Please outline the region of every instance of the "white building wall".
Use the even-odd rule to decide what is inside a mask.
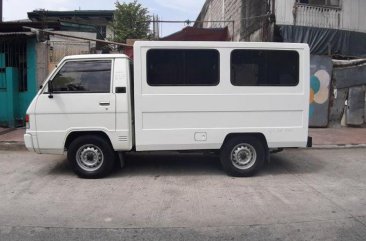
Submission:
[[[275,7],[276,23],[282,25],[292,25],[294,20],[293,19],[293,9],[295,2],[295,0],[275,0]]]
[[[343,28],[345,29],[357,31],[362,32],[366,32],[366,1],[364,0],[343,0],[342,3],[342,9],[343,13],[342,20]]]
[[[297,8],[297,13],[296,24],[304,26],[324,27],[364,32],[366,32],[366,16],[365,12],[366,8],[366,0],[341,0],[341,8],[338,10],[333,8],[328,11],[321,11],[321,8],[317,7],[301,8]],[[280,25],[293,25],[294,23],[295,0],[276,0],[276,6],[275,11],[276,19],[276,23]]]

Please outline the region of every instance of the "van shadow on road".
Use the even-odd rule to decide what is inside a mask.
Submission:
[[[323,162],[318,156],[313,154],[310,150],[296,150],[286,151],[286,150],[280,153],[272,154],[271,153],[270,162],[266,164],[263,171],[258,174],[261,175],[269,175],[292,174],[303,174],[320,172],[324,167],[325,164]]]
[[[55,163],[53,167],[51,167],[48,171],[48,175],[52,175],[67,176],[73,176],[74,174],[69,163],[67,159],[63,158]]]
[[[125,168],[120,171],[115,173],[114,176],[120,176],[127,175],[131,176],[148,175],[221,175],[225,174],[221,167],[220,161],[218,156],[214,155],[190,154],[153,154],[143,155],[140,154],[136,155],[131,155],[127,157]]]
[[[113,178],[128,176],[132,176],[169,175],[185,176],[183,175],[226,175],[220,164],[219,155],[185,154],[153,154],[129,154],[126,159],[126,166],[122,169],[118,168],[109,176]],[[271,161],[265,165],[262,171],[257,174],[259,176],[276,175],[297,174],[313,173],[320,171],[323,167],[322,162],[315,155],[311,155],[310,151],[301,151],[293,150],[289,152],[284,152],[271,155]],[[71,168],[67,160],[65,159],[58,162],[50,169],[48,175],[73,175]]]

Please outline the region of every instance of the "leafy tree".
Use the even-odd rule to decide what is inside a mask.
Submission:
[[[112,40],[117,42],[121,42],[125,43],[127,39],[146,39],[150,38],[150,32],[149,27],[151,18],[149,14],[148,10],[135,0],[133,2],[127,3],[121,3],[117,1],[115,4],[116,8],[114,15],[114,19],[111,25],[114,32],[114,36]]]

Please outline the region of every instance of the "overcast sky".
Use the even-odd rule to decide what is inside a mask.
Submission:
[[[114,9],[116,0],[3,0],[3,21],[18,20],[27,18],[27,13],[36,9],[56,10],[60,11],[71,10],[110,10]],[[158,14],[161,20],[195,20],[201,9],[205,0],[138,0],[143,6],[148,8],[151,14]],[[179,30],[185,25],[181,24],[167,24],[167,23],[160,26],[164,36],[166,35]],[[133,0],[121,1],[119,2],[130,2]]]

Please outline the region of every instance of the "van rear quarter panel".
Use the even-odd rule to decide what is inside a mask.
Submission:
[[[266,138],[269,148],[284,147],[305,147],[308,135],[309,83],[309,50],[307,45],[299,44],[224,42],[186,42],[182,43],[174,42],[136,42],[134,48],[135,63],[134,68],[135,127],[136,143],[136,150],[140,151],[149,150],[183,150],[206,149],[220,149],[226,136],[231,133],[262,133]],[[217,49],[220,54],[220,83],[216,86],[151,86],[147,85],[146,64],[146,54],[148,50],[157,48],[184,49]],[[230,57],[232,49],[290,50],[299,52],[299,82],[297,86],[289,87],[233,86],[230,81]],[[195,137],[203,133],[205,136],[204,140]]]

